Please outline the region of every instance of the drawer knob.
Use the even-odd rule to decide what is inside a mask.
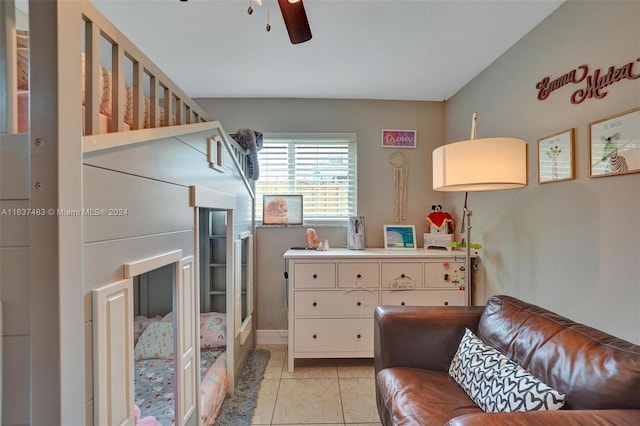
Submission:
[[[448,301],[445,301],[444,304],[446,306],[448,306],[449,302],[448,304]]]
[[[317,305],[317,302],[313,302],[312,305],[314,307],[318,306]]]
[[[405,274],[403,274],[405,273],[401,274],[400,278],[401,276],[401,278],[405,278]]]
[[[405,302],[403,301],[399,304],[401,304],[401,306],[405,306]]]
[[[444,281],[449,281],[450,277],[449,274],[444,274]]]
[[[316,279],[317,278],[317,274],[313,274],[313,279]]]
[[[317,339],[317,335],[315,333],[312,337],[314,340]]]
[[[357,336],[357,339],[361,339],[362,335],[361,337],[361,334],[357,334],[356,338]]]
[[[361,306],[363,304],[359,301],[355,304],[357,304],[357,306]]]
[[[357,278],[359,279],[363,277],[362,276],[361,274],[357,274]]]

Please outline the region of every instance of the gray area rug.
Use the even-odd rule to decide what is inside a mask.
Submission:
[[[271,354],[267,349],[255,349],[250,352],[244,369],[236,385],[235,391],[233,395],[227,395],[224,400],[214,424],[216,426],[249,426],[257,403],[257,397],[267,364]]]

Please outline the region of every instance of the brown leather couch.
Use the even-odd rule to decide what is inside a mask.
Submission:
[[[401,307],[379,306],[375,313],[375,359],[377,407],[384,426],[393,425],[541,425],[640,425],[640,347],[541,308],[507,296],[493,296],[484,307]],[[563,410],[555,411],[518,413],[484,413],[448,374],[448,369],[466,326],[487,344],[499,350],[548,385],[566,395]]]

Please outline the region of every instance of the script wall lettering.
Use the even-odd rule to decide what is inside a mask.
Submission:
[[[620,67],[610,66],[604,74],[600,69],[596,69],[591,75],[588,65],[582,65],[552,80],[549,76],[545,77],[535,85],[538,92],[537,98],[541,101],[546,100],[552,92],[568,84],[579,84],[584,82],[585,86],[573,92],[570,98],[571,104],[579,104],[589,98],[602,99],[609,93],[603,89],[624,79],[633,80],[640,78],[640,57],[635,60]]]

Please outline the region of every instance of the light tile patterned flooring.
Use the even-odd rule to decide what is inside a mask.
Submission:
[[[271,350],[271,355],[259,393],[257,405],[251,425],[322,425],[377,426],[381,424],[376,410],[373,359],[297,359],[294,373],[287,372],[287,353],[285,345],[260,345],[259,347]]]

